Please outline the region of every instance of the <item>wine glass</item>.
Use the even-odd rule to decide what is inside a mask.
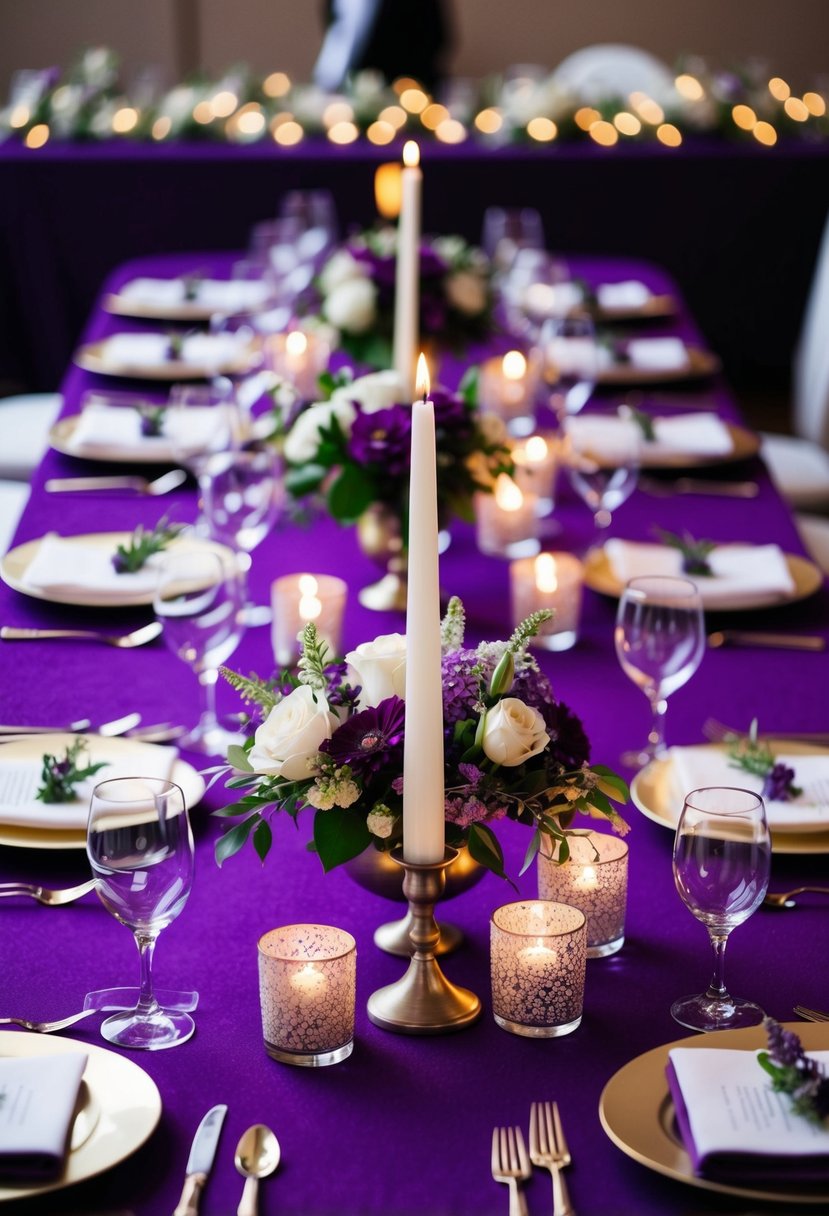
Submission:
[[[623,763],[633,768],[641,767],[665,753],[664,721],[668,696],[686,683],[700,665],[705,645],[704,619],[701,597],[694,583],[686,578],[659,576],[644,576],[632,579],[626,584],[619,603],[614,637],[617,656],[625,673],[647,696],[652,712],[652,723],[646,747],[638,752],[625,752],[622,757]]]
[[[204,515],[213,538],[249,554],[268,534],[277,519],[280,483],[277,453],[272,448],[264,447],[213,454],[204,462],[200,478]]]
[[[240,444],[243,429],[233,384],[229,378],[220,375],[204,385],[174,384],[169,392],[164,430],[177,461],[198,477],[202,464],[212,453],[225,451]]]
[[[171,651],[191,667],[197,676],[201,693],[202,709],[198,724],[180,742],[183,747],[213,755],[223,753],[229,745],[240,741],[238,734],[222,727],[217,718],[215,692],[220,666],[236,650],[244,631],[244,580],[236,562],[211,551],[201,549],[180,550],[166,558],[161,567],[154,600],[154,612],[164,625],[164,639]]]
[[[564,449],[570,483],[593,513],[594,525],[597,529],[610,528],[614,511],[630,498],[638,482],[641,452],[637,429],[634,425],[624,431],[576,430],[574,424],[573,430],[567,433]]]
[[[766,894],[770,871],[771,843],[763,800],[759,795],[743,789],[710,787],[692,791],[686,797],[676,832],[673,854],[673,872],[678,894],[696,918],[707,926],[715,957],[715,971],[706,992],[680,999],[671,1006],[672,1017],[682,1025],[695,1030],[708,1031],[756,1025],[763,1019],[764,1011],[754,1002],[730,996],[724,984],[724,954],[730,932],[754,913]]]
[[[161,1008],[153,990],[152,963],[156,939],[163,928],[179,915],[189,895],[195,862],[193,840],[182,789],[173,782],[159,778],[125,777],[103,781],[93,789],[87,831],[87,852],[96,883],[97,894],[110,914],[133,931],[140,958],[140,987],[137,1007],[116,1013],[104,1021],[100,1030],[104,1038],[119,1047],[154,1050],[175,1046],[188,1040],[194,1031],[194,1020],[185,1012]]]
[[[544,242],[543,223],[539,212],[533,208],[505,208],[498,206],[489,206],[484,213],[482,236],[482,246],[492,262],[496,274],[502,274],[508,270],[519,250],[523,248],[543,248]]]
[[[592,318],[585,312],[575,312],[568,315],[548,318],[540,327],[539,344],[542,352],[544,375],[550,389],[550,406],[562,427],[566,417],[580,412],[589,401],[595,388],[600,368],[600,351]]]

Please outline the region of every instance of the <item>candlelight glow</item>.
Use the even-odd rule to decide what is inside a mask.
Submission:
[[[584,131],[588,131],[593,123],[597,122],[601,119],[601,115],[599,111],[591,107],[582,107],[574,113],[574,120],[577,126]]]
[[[9,117],[9,126],[15,129],[25,127],[30,120],[31,114],[28,106],[22,103],[14,106]]]
[[[413,168],[418,166],[420,159],[419,146],[414,140],[407,140],[404,146],[402,157],[404,165],[408,168]]]
[[[555,123],[551,120],[547,118],[539,116],[531,119],[527,126],[527,133],[534,139],[540,142],[548,142],[554,140],[558,133],[558,129]]]
[[[615,145],[618,141],[619,136],[617,131],[613,124],[604,120],[593,122],[589,129],[589,135],[595,142],[602,146],[609,147]]]
[[[497,476],[494,494],[495,502],[499,509],[509,512],[519,511],[523,506],[524,497],[519,487],[514,480],[505,473],[501,473]]]
[[[693,101],[701,100],[704,96],[704,90],[699,80],[695,77],[689,74],[681,74],[675,78],[675,85],[681,96],[688,100]]]
[[[214,112],[212,103],[207,100],[202,100],[196,104],[193,110],[193,120],[202,125],[206,125],[212,122],[214,117]]]
[[[298,579],[297,586],[302,596],[313,596],[317,594],[318,590],[318,581],[314,575],[308,574],[301,574]]]
[[[264,130],[266,123],[265,117],[257,103],[250,103],[240,109],[236,115],[228,121],[228,129],[232,125],[242,135],[254,136],[259,134]]]
[[[50,132],[47,124],[40,123],[35,125],[27,134],[24,141],[26,146],[33,149],[41,147],[48,141]]]
[[[637,101],[634,106],[642,120],[652,125],[656,126],[664,121],[664,110],[656,101],[649,97],[645,97]]]
[[[634,115],[627,111],[621,111],[615,115],[613,120],[614,125],[621,134],[628,136],[633,136],[638,135],[641,131],[642,125],[639,119]]]
[[[773,146],[777,141],[777,133],[774,127],[770,123],[763,121],[759,121],[753,128],[752,133],[759,143],[768,146]]]
[[[308,340],[306,334],[299,330],[288,332],[285,343],[286,353],[290,356],[298,357],[302,355],[306,352],[308,345]],[[316,583],[314,589],[316,591]]]
[[[784,102],[784,110],[788,117],[795,121],[802,122],[807,121],[810,112],[808,108],[802,100],[792,96]]]
[[[289,76],[283,72],[275,72],[267,76],[263,83],[263,91],[266,96],[273,98],[280,97],[287,93],[292,85]]]
[[[367,128],[366,135],[369,141],[376,145],[385,145],[391,142],[394,138],[396,133],[395,129],[390,123],[378,120],[374,122]]]
[[[378,115],[378,121],[388,123],[397,131],[406,124],[407,118],[407,113],[399,106],[393,104],[382,109]]]
[[[790,87],[786,81],[779,77],[773,77],[769,82],[768,88],[773,97],[779,101],[785,101],[790,95]]]
[[[418,88],[407,88],[401,93],[399,98],[401,106],[410,113],[419,114],[425,109],[429,102],[429,98],[423,91]]]
[[[214,116],[222,118],[229,117],[238,106],[238,98],[231,90],[221,90],[214,95],[210,104]]]
[[[526,373],[527,367],[527,362],[525,356],[519,351],[513,350],[504,355],[502,362],[502,368],[505,378],[513,381],[517,381],[523,378]]]
[[[375,173],[374,186],[375,202],[378,212],[384,219],[395,219],[400,213],[402,197],[402,172],[399,164],[390,162],[379,166]]]
[[[664,123],[659,126],[656,133],[659,141],[667,146],[676,147],[681,145],[682,141],[682,136],[678,128],[672,124]]]
[[[430,391],[430,378],[428,368],[424,354],[421,352],[418,358],[416,370],[416,396],[424,400],[428,399]]]
[[[172,129],[172,121],[170,117],[166,115],[162,115],[154,121],[152,128],[152,137],[157,140],[161,140],[165,139]]]
[[[551,594],[556,592],[558,588],[558,580],[556,572],[556,565],[554,557],[548,553],[541,553],[535,558],[534,565],[536,587],[541,593]]]
[[[342,122],[351,122],[354,116],[352,106],[342,99],[331,102],[327,105],[323,113],[322,118],[324,125],[328,128]]]
[[[127,106],[119,108],[113,115],[112,120],[112,128],[115,133],[126,133],[133,129],[138,123],[139,115],[138,111],[132,107]]]
[[[747,131],[751,131],[757,123],[757,117],[755,111],[750,107],[744,104],[738,104],[733,107],[732,112],[732,118],[734,122],[739,128]]]
[[[423,111],[420,117],[422,124],[429,130],[436,130],[439,125],[451,117],[449,110],[442,104],[434,103],[430,103]]]
[[[826,114],[826,102],[821,94],[814,92],[806,92],[803,97],[803,101],[812,116],[820,117]]]
[[[474,121],[477,129],[485,134],[494,134],[502,128],[503,124],[503,119],[499,111],[493,108],[486,108],[477,114]]]
[[[524,449],[525,459],[531,463],[539,463],[543,461],[547,458],[549,450],[546,440],[542,436],[536,435],[527,439]]]
[[[328,131],[328,137],[330,141],[336,144],[343,145],[354,142],[359,136],[359,129],[355,124],[349,121],[342,121],[334,124]]]
[[[292,119],[282,119],[281,121],[272,123],[271,127],[274,140],[279,144],[285,146],[291,146],[297,144],[302,140],[304,132],[300,124]]]
[[[464,141],[467,137],[466,127],[459,120],[448,118],[439,124],[435,132],[437,139],[441,142],[452,144],[456,144]]]

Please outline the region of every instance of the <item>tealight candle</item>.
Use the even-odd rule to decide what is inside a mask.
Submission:
[[[568,841],[570,852],[569,860],[561,864],[540,852],[538,856],[538,888],[540,898],[563,901],[580,909],[585,915],[587,923],[588,958],[603,957],[617,952],[623,945],[627,893],[628,847],[624,840],[612,835],[590,831],[582,835],[571,836]]]
[[[537,552],[539,547],[537,536],[538,526],[535,495],[523,492],[514,480],[506,474],[501,474],[497,478],[493,493],[476,495],[475,504],[477,531],[477,543],[481,552],[495,556],[517,557]]]
[[[258,944],[260,999],[265,1049],[272,1058],[296,1065],[316,1067],[335,1063],[348,1057],[353,1048],[356,984],[356,943],[351,934],[333,927],[313,924],[296,924],[272,930],[261,937]]]
[[[579,1026],[582,1015],[586,966],[586,930],[584,913],[564,903],[542,900],[510,903],[495,910],[491,919],[491,973],[493,1014],[498,1025],[513,1033],[529,1037],[556,1037],[570,1033]]]
[[[485,361],[480,368],[478,387],[478,402],[480,409],[498,414],[513,434],[523,436],[532,432],[534,423],[535,401],[540,375],[540,360],[536,353],[531,353],[529,359],[519,350],[511,350],[501,358],[496,357]]]
[[[299,637],[306,624],[314,621],[319,637],[327,643],[332,656],[340,654],[342,623],[347,594],[347,585],[344,580],[331,575],[303,573],[283,576],[275,580],[271,585],[272,625],[272,642],[275,661],[279,667],[292,667],[299,656],[301,648]]]
[[[294,385],[302,398],[308,400],[316,399],[318,392],[318,378],[327,367],[330,354],[330,344],[323,334],[294,327],[289,332],[270,335],[265,342],[266,360],[270,369]]]
[[[510,576],[513,624],[517,625],[532,613],[542,609],[553,610],[553,617],[542,623],[531,644],[543,649],[558,651],[571,648],[577,642],[581,610],[584,575],[584,567],[577,557],[567,552],[542,552],[533,557],[525,557],[511,563]]]
[[[547,515],[554,508],[554,488],[558,462],[558,441],[555,436],[536,434],[514,444],[511,453],[515,469],[515,480],[522,492],[535,494],[538,515]]]

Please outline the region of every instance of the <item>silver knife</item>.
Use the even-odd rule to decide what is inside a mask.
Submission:
[[[727,630],[717,631],[708,635],[708,645],[714,648],[731,645],[735,646],[773,648],[813,651],[823,651],[826,647],[826,641],[823,637],[815,635],[805,635],[785,634],[751,631]]]
[[[182,1194],[173,1216],[197,1216],[199,1200],[214,1159],[224,1119],[227,1112],[227,1105],[216,1105],[204,1116],[194,1137],[186,1169],[186,1176]]]

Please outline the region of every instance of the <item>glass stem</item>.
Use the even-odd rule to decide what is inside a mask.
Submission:
[[[208,669],[199,673],[198,677],[201,693],[202,710],[199,725],[203,729],[213,728],[217,723],[216,708],[216,687],[219,672],[215,669]]]
[[[137,1012],[143,1016],[149,1016],[157,1010],[158,1006],[153,990],[152,965],[154,950],[157,937],[153,934],[135,932],[135,938],[139,953],[140,965],[140,988]]]
[[[719,1001],[727,1001],[729,997],[724,981],[724,970],[725,952],[728,938],[727,934],[716,933],[709,931],[711,943],[714,951],[715,961],[714,972],[706,996]]]
[[[648,752],[653,756],[660,756],[665,750],[665,718],[667,707],[667,700],[659,695],[657,690],[648,696],[652,713],[652,723],[648,738]]]

